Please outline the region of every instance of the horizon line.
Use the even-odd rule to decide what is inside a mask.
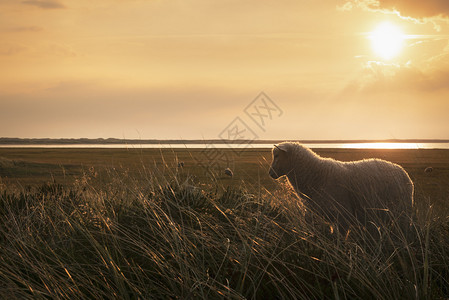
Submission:
[[[60,143],[67,144],[71,143],[100,144],[124,144],[128,143],[139,144],[193,144],[204,143],[227,144],[241,144],[245,143],[254,144],[264,144],[273,143],[275,144],[286,141],[295,142],[300,142],[304,144],[337,144],[371,143],[449,143],[449,139],[366,139],[298,139],[256,139],[252,140],[248,139],[169,139],[136,139],[114,138],[36,138],[0,137],[0,144],[39,144]]]

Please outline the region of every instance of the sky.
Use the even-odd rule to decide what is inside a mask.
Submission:
[[[238,0],[0,0],[0,137],[43,138],[101,138],[186,139],[243,138],[304,140],[314,139],[449,139],[449,0],[412,1],[400,0]],[[395,51],[388,47],[399,41]],[[388,24],[385,31],[380,30],[382,24]],[[377,41],[375,37],[379,30],[381,41]]]

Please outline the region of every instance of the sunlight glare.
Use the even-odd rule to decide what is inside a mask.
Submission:
[[[344,143],[343,148],[357,149],[418,149],[422,147],[419,144],[415,143],[411,143],[379,142],[368,142],[366,143],[357,143],[345,144]]]
[[[384,22],[379,25],[375,30],[370,33],[369,37],[374,52],[379,56],[384,59],[391,59],[397,56],[401,51],[403,47],[405,36],[397,26],[393,24],[388,22]]]

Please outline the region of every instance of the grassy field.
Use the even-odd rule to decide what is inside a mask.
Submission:
[[[168,298],[197,299],[287,298],[312,299],[444,299],[449,297],[449,195],[449,150],[381,150],[317,149],[319,155],[344,160],[378,157],[401,164],[415,181],[418,216],[406,234],[393,223],[387,227],[380,227],[373,233],[360,226],[347,234],[336,231],[318,216],[308,220],[303,206],[285,182],[270,179],[267,172],[271,158],[269,149],[249,149],[239,152],[231,150],[162,149],[14,149],[2,148],[0,155],[0,297],[69,299],[82,298],[164,299]],[[224,174],[224,167],[230,167],[235,174],[232,178]],[[428,167],[433,167],[433,172],[423,172]]]
[[[197,149],[90,149],[0,148],[0,183],[4,186],[11,186],[26,187],[51,182],[56,182],[65,185],[70,185],[92,171],[100,178],[107,178],[115,173],[119,174],[126,174],[138,180],[147,178],[149,173],[157,176],[176,175],[187,178],[201,186],[210,185],[223,187],[244,185],[251,190],[267,190],[272,191],[279,185],[267,175],[271,159],[270,149],[248,149],[235,151],[230,149],[213,149],[209,150]],[[429,149],[411,150],[397,149],[393,150],[373,149],[314,149],[322,156],[347,161],[374,157],[388,160],[402,165],[415,183],[415,190],[418,199],[424,199],[426,203],[435,205],[442,209],[447,207],[446,203],[449,193],[449,150],[433,150]],[[229,166],[235,175],[231,178],[225,175],[223,170]],[[434,170],[430,174],[423,171],[429,166]],[[179,161],[184,163],[184,168],[178,168]]]

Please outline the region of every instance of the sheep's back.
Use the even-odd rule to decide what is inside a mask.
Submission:
[[[413,184],[410,178],[404,169],[400,166],[396,164],[382,160],[376,159],[370,159],[348,163],[346,163],[348,181],[347,188],[352,190],[360,196],[365,198],[371,202],[381,202],[388,203],[390,207],[392,203],[398,206],[404,207],[412,205],[413,198]]]

